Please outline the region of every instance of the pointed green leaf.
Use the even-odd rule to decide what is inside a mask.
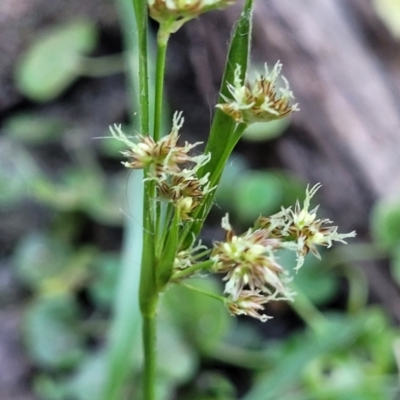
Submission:
[[[210,181],[212,186],[218,183],[223,171],[225,165],[233,149],[245,127],[244,124],[237,125],[233,120],[218,108],[215,113],[205,151],[205,153],[211,152],[211,160],[200,171],[200,175],[203,176],[210,172]],[[228,84],[234,81],[235,70],[237,65],[241,65],[241,78],[244,79],[247,69],[250,51],[252,28],[253,0],[246,0],[243,10],[234,30],[231,41],[220,91],[218,103],[224,102],[223,96],[229,96]],[[195,221],[189,231],[196,236],[200,231],[204,220],[211,208],[215,194],[215,190],[208,195],[206,200],[199,208],[195,216]],[[190,241],[186,239],[185,245],[189,245]],[[193,236],[189,234],[190,238]]]
[[[247,0],[239,20],[234,30],[227,59],[219,96],[218,103],[224,102],[223,96],[230,96],[228,85],[233,83],[235,72],[237,65],[241,65],[241,78],[244,80],[247,69],[251,44],[252,26],[253,0]],[[205,152],[211,152],[212,157],[209,163],[205,166],[203,171],[204,175],[210,171],[212,182],[217,182],[222,172],[224,166],[230,154],[226,154],[226,148],[231,146],[231,141],[236,125],[232,118],[225,114],[220,109],[216,109],[210,133]]]
[[[172,273],[172,269],[178,246],[179,219],[179,213],[175,210],[173,219],[167,233],[167,239],[156,271],[157,277],[156,276],[157,282],[160,288],[163,288],[170,278]]]

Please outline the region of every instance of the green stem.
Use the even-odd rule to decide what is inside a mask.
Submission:
[[[148,76],[148,44],[147,40],[148,20],[147,4],[142,0],[133,0],[137,25],[137,31],[139,54],[139,76],[140,120],[141,135],[149,132],[149,99]]]
[[[156,314],[158,298],[158,294],[156,282],[155,236],[155,228],[159,222],[153,219],[159,217],[154,209],[154,204],[156,191],[154,182],[145,182],[145,187],[143,199],[143,242],[141,272],[139,292],[139,301],[143,324],[143,340],[144,360],[143,383],[143,396],[144,400],[155,400],[156,354]],[[148,29],[148,21],[147,2],[140,0],[133,0],[136,15],[138,31],[139,53],[140,113],[140,126],[142,134],[149,133],[149,94],[148,71],[148,45],[147,41]],[[161,117],[161,111],[156,107],[154,124],[158,124]],[[156,141],[159,134],[153,133]]]
[[[156,368],[156,352],[155,348],[156,334],[156,323],[155,318],[158,299],[158,293],[156,285],[155,269],[156,265],[155,256],[155,245],[150,205],[151,200],[147,191],[145,189],[143,202],[144,206],[143,225],[143,243],[141,271],[139,293],[139,301],[143,324],[142,330],[143,334],[144,367],[143,374],[143,395],[144,400],[155,400],[154,392]],[[145,187],[152,183],[147,181]]]
[[[181,285],[189,289],[207,296],[219,301],[222,301],[224,304],[225,302],[225,297],[214,294],[203,290],[194,286],[190,285],[186,283],[181,283]]]
[[[167,49],[168,37],[162,41],[159,35],[157,42],[156,70],[155,93],[154,121],[154,128],[153,137],[155,141],[159,141],[160,137],[162,117],[163,95],[164,79],[165,70],[166,54]]]
[[[349,286],[349,290],[347,304],[347,309],[349,313],[355,313],[361,309],[363,309],[367,303],[368,299],[368,283],[366,278],[362,271],[353,265],[352,267],[343,267],[343,275],[347,278]]]
[[[305,322],[313,331],[318,332],[320,331],[322,326],[325,326],[326,322],[326,319],[323,315],[305,295],[292,283],[292,286],[295,290],[297,294],[295,300],[292,302],[290,304],[292,308]]]
[[[171,280],[174,281],[182,279],[187,277],[198,271],[203,269],[207,269],[214,264],[214,261],[210,260],[206,260],[208,261],[201,262],[196,264],[191,267],[185,269],[172,275]]]
[[[155,393],[156,371],[156,319],[154,314],[150,316],[143,316],[143,326],[142,330],[143,334],[144,365],[143,380],[143,396],[144,400],[155,400]]]

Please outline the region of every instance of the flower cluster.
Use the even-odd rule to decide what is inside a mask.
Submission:
[[[193,266],[197,263],[200,258],[209,253],[209,251],[207,247],[203,245],[200,240],[200,242],[196,244],[195,242],[188,248],[184,250],[178,251],[175,257],[173,268],[175,272],[187,269]]]
[[[222,221],[222,226],[226,232],[225,242],[215,242],[210,258],[215,262],[214,271],[218,273],[223,273],[227,275],[222,279],[226,282],[224,292],[228,294],[227,303],[229,311],[234,314],[247,314],[253,316],[258,315],[259,320],[265,320],[264,316],[259,315],[257,311],[263,309],[264,298],[268,298],[291,300],[293,295],[287,285],[286,272],[278,263],[274,254],[277,249],[281,247],[281,240],[270,237],[265,229],[250,229],[242,235],[236,236],[226,215]],[[253,307],[256,303],[257,307]]]
[[[269,217],[260,217],[256,222],[255,226],[259,229],[265,229],[271,237],[280,239],[287,243],[294,243],[293,249],[297,252],[297,262],[296,269],[300,268],[304,262],[304,257],[310,252],[319,259],[321,258],[316,246],[319,245],[330,248],[335,240],[346,244],[344,239],[357,236],[355,231],[343,234],[337,232],[338,226],[325,226],[333,222],[328,219],[318,219],[316,213],[319,206],[309,211],[311,199],[322,185],[316,184],[311,189],[307,186],[305,199],[302,208],[297,200],[293,211],[291,207],[282,210],[278,213]]]
[[[298,110],[298,104],[290,105],[290,99],[295,99],[289,87],[289,83],[284,76],[280,77],[286,86],[276,89],[276,82],[280,74],[283,65],[278,61],[270,72],[266,63],[265,66],[265,75],[258,74],[254,82],[247,81],[243,83],[241,77],[241,67],[237,65],[233,84],[228,84],[228,89],[233,99],[226,96],[222,96],[226,103],[218,104],[217,107],[233,118],[235,122],[249,124],[256,122],[267,122],[285,117],[291,113]]]
[[[214,242],[211,258],[214,262],[214,272],[227,274],[223,279],[226,283],[224,292],[228,295],[226,302],[231,315],[248,315],[265,322],[269,317],[259,313],[264,309],[263,304],[273,301],[284,300],[292,300],[294,294],[290,289],[288,284],[290,280],[285,270],[277,261],[276,251],[280,249],[287,249],[297,252],[297,260],[296,271],[303,264],[305,255],[310,251],[315,255],[320,256],[315,246],[320,245],[330,247],[333,241],[339,241],[345,243],[344,238],[355,237],[355,232],[344,234],[338,234],[336,226],[324,226],[332,221],[325,219],[317,219],[316,215],[317,207],[309,212],[310,200],[320,186],[319,184],[310,189],[307,187],[303,208],[298,201],[293,209],[289,208],[269,217],[261,217],[256,221],[255,226],[241,235],[235,235],[230,224],[227,215],[222,219],[222,226],[226,232],[225,242]]]
[[[148,0],[150,16],[161,24],[166,24],[170,33],[176,32],[183,24],[191,19],[195,18],[201,14],[214,9],[222,9],[234,3],[237,0]]]
[[[156,142],[149,136],[138,135],[135,141],[130,140],[122,131],[119,125],[110,128],[113,137],[127,145],[128,150],[121,152],[128,160],[122,164],[129,169],[145,169],[145,179],[155,181],[158,192],[159,199],[171,201],[178,211],[181,220],[190,220],[190,215],[199,204],[206,194],[213,189],[209,187],[208,176],[197,178],[197,171],[210,160],[210,155],[203,154],[193,156],[188,153],[202,142],[191,144],[185,142],[184,146],[178,146],[179,131],[183,124],[184,120],[181,113],[175,113],[173,119],[173,126],[170,133]]]

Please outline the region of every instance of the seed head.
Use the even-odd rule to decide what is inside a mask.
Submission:
[[[256,222],[255,227],[266,229],[272,236],[280,239],[286,242],[294,242],[297,255],[297,262],[296,269],[298,269],[303,265],[305,256],[310,252],[316,257],[320,259],[321,257],[316,247],[318,245],[324,246],[330,248],[335,240],[346,244],[344,239],[357,236],[355,230],[349,233],[341,234],[337,232],[338,226],[325,226],[333,222],[328,219],[318,219],[317,214],[318,206],[310,211],[310,200],[321,186],[320,184],[316,184],[311,189],[307,186],[305,199],[303,203],[303,207],[301,207],[299,201],[296,202],[294,210],[289,207],[270,217],[260,217]]]
[[[285,117],[291,113],[298,110],[298,104],[290,105],[290,100],[294,98],[293,94],[289,87],[289,83],[285,77],[280,77],[286,86],[276,89],[276,82],[280,74],[283,65],[278,61],[270,72],[266,63],[265,65],[265,75],[258,74],[253,82],[246,81],[244,84],[241,78],[241,66],[237,65],[233,84],[228,84],[228,89],[233,98],[222,96],[226,103],[218,104],[217,107],[230,116],[238,123],[250,124],[256,122],[267,122]]]
[[[258,291],[243,290],[235,301],[231,296],[226,299],[226,303],[229,311],[231,315],[246,315],[258,319],[262,322],[265,322],[272,317],[258,313],[264,310],[264,304],[270,301],[270,298],[262,294]]]
[[[181,113],[175,113],[173,119],[173,125],[170,133],[162,138],[157,143],[151,136],[146,136],[138,135],[135,142],[130,140],[122,131],[120,124],[110,128],[113,137],[127,145],[128,149],[121,153],[130,160],[122,163],[125,167],[135,169],[142,169],[149,168],[147,178],[159,181],[165,180],[168,174],[179,174],[183,171],[187,171],[183,167],[189,163],[201,165],[193,170],[195,171],[202,165],[209,160],[209,155],[192,156],[188,153],[195,147],[202,143],[200,141],[193,144],[185,142],[184,146],[178,146],[179,131],[183,124],[184,120]]]
[[[211,255],[211,258],[215,263],[214,271],[220,273],[228,273],[223,279],[227,282],[225,286],[225,293],[228,293],[235,302],[246,285],[253,291],[258,290],[270,294],[276,292],[280,293],[284,297],[290,298],[290,291],[285,287],[285,283],[280,276],[285,274],[284,269],[276,262],[273,251],[280,247],[280,240],[269,237],[267,231],[262,229],[254,230],[250,230],[239,236],[235,235],[228,221],[228,216],[225,216],[221,224],[226,231],[226,242],[215,242]]]

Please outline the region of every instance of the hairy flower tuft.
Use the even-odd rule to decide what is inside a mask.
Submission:
[[[203,257],[207,254],[209,254],[208,248],[199,241],[196,245],[194,242],[191,246],[184,250],[179,251],[176,255],[173,266],[174,271],[180,271],[191,267],[197,263],[199,259]]]
[[[259,290],[265,293],[272,294],[276,292],[287,299],[291,299],[291,294],[289,289],[285,285],[286,282],[280,277],[286,273],[283,268],[276,262],[273,251],[280,247],[280,240],[275,238],[270,238],[268,233],[265,229],[250,230],[239,236],[235,235],[229,223],[228,216],[225,216],[222,222],[222,226],[226,231],[226,242],[215,242],[211,255],[211,259],[215,262],[214,270],[219,273],[224,273],[228,274],[223,278],[227,282],[225,286],[225,293],[228,293],[235,302],[238,299],[244,287],[248,286],[252,291]]]
[[[290,241],[295,242],[295,248],[297,255],[297,263],[296,268],[297,270],[303,265],[305,256],[310,252],[316,257],[320,259],[321,257],[317,249],[317,245],[324,246],[330,248],[335,240],[346,244],[344,239],[357,236],[355,230],[349,233],[341,234],[337,232],[338,226],[325,226],[333,222],[328,219],[318,219],[316,214],[319,206],[309,211],[311,199],[322,185],[316,184],[311,189],[307,186],[305,199],[303,203],[303,207],[299,206],[301,202],[297,201],[294,210],[289,207],[270,217],[260,217],[256,222],[255,227],[267,230],[271,236],[284,240],[285,242]]]
[[[135,142],[131,141],[122,131],[120,125],[115,125],[110,128],[113,137],[127,145],[128,149],[121,153],[130,160],[122,163],[125,167],[135,169],[142,169],[149,168],[147,178],[152,179],[161,180],[165,179],[168,174],[178,174],[182,171],[182,167],[188,163],[193,163],[201,166],[210,159],[209,155],[204,155],[192,156],[188,153],[195,147],[202,143],[200,141],[193,144],[185,142],[184,146],[178,146],[179,131],[183,124],[184,120],[182,113],[175,112],[173,119],[173,125],[170,133],[162,138],[157,143],[151,136],[146,136],[138,135]]]
[[[246,315],[258,319],[262,322],[265,322],[273,317],[262,314],[259,312],[264,310],[263,304],[267,303],[271,300],[271,296],[266,296],[257,291],[243,290],[235,301],[231,296],[226,299],[226,303],[229,311],[231,315]]]
[[[266,122],[282,118],[299,109],[297,104],[290,105],[290,100],[294,98],[293,94],[289,87],[287,79],[283,76],[280,76],[285,86],[278,89],[276,87],[276,82],[280,74],[283,65],[278,61],[270,72],[266,63],[265,66],[265,75],[257,74],[256,79],[252,82],[247,81],[243,83],[241,77],[241,66],[237,65],[233,84],[228,84],[228,89],[233,98],[222,96],[226,103],[218,104],[217,107],[230,116],[238,123],[250,124],[256,122]]]

